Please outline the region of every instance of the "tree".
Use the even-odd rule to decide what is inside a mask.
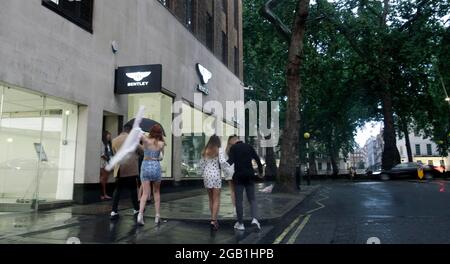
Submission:
[[[434,45],[428,41],[422,41],[434,36],[430,26],[434,27],[440,18],[439,14],[448,11],[448,3],[436,0],[401,1],[397,0],[370,1],[364,0],[350,0],[332,3],[323,0],[319,0],[318,3],[328,22],[335,27],[337,31],[343,35],[354,52],[359,55],[358,61],[366,66],[369,70],[367,90],[373,95],[374,100],[381,103],[384,126],[384,148],[382,160],[384,169],[389,169],[401,161],[396,144],[396,120],[399,116],[404,119],[408,120],[408,116],[402,114],[402,108],[397,102],[411,99],[417,102],[417,96],[396,100],[405,94],[401,92],[410,88],[398,89],[405,84],[398,80],[405,80],[408,75],[413,76],[415,80],[422,78],[423,74],[425,68],[429,67],[431,58],[429,50]]]
[[[301,83],[300,74],[303,58],[304,39],[306,28],[306,24],[309,12],[309,0],[298,0],[295,15],[294,22],[291,30],[272,12],[272,8],[277,6],[282,0],[268,0],[262,9],[262,13],[275,27],[280,34],[289,41],[288,58],[286,69],[287,97],[287,101],[286,120],[282,134],[283,138],[281,148],[281,158],[279,172],[279,181],[276,190],[288,192],[294,192],[297,188],[295,178],[298,161],[299,140],[300,120],[300,99],[302,87]]]

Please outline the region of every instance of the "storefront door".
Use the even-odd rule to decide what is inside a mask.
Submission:
[[[77,105],[64,102],[47,96],[22,89],[10,88],[0,84],[0,211],[37,210],[39,203],[44,203],[65,200],[71,200],[73,196],[73,191],[78,110]]]

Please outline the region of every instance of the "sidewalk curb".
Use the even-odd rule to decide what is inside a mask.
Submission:
[[[260,223],[264,224],[271,223],[275,223],[280,221],[284,216],[288,214],[309,197],[313,195],[319,191],[322,187],[322,185],[316,185],[312,190],[308,190],[303,198],[297,202],[292,203],[292,204],[289,208],[285,210],[283,214],[275,217],[270,217],[262,218],[258,219]],[[188,218],[190,217],[174,217],[166,218],[162,217],[163,220],[172,221],[176,221],[196,223],[204,223],[205,221],[209,221],[209,219],[196,217]],[[219,218],[219,222],[224,223],[233,224],[237,221],[235,217],[223,217]],[[253,220],[249,217],[244,217],[244,221],[250,221]],[[153,213],[148,216],[151,217],[155,217]],[[301,193],[303,192],[298,192]]]

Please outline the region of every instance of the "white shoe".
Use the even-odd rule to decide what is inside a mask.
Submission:
[[[244,224],[242,224],[238,222],[236,222],[235,226],[234,224],[234,229],[236,229],[240,231],[244,231],[245,229],[245,228]]]
[[[260,224],[256,218],[254,218],[251,223],[252,225],[256,225],[259,230],[261,229],[261,225]]]
[[[140,213],[139,212],[138,210],[134,210],[133,208],[133,216],[135,216]]]
[[[155,224],[159,224],[160,222],[160,215],[156,215],[155,218]]]
[[[111,212],[110,217],[111,220],[117,220],[119,218],[119,214],[115,212]]]
[[[144,220],[143,214],[139,213],[137,219],[137,221],[138,225],[142,226],[145,225]]]

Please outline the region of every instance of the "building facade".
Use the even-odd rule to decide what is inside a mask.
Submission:
[[[368,169],[368,170],[373,171],[380,170],[382,165],[382,155],[384,147],[384,143],[382,135],[382,132],[376,136],[373,136],[369,138],[366,142],[365,146],[363,147],[366,154],[366,165]]]
[[[448,167],[447,161],[445,157],[440,156],[438,149],[437,144],[429,139],[422,136],[414,133],[410,133],[409,137],[411,146],[412,156],[414,162],[418,162],[429,165],[439,166],[443,166]],[[397,138],[397,147],[400,153],[402,163],[404,162],[408,162],[408,156],[406,147],[405,138]]]
[[[175,1],[141,0],[130,1],[112,0],[42,0],[24,1],[4,0],[0,13],[0,204],[74,200],[81,203],[95,201],[99,197],[98,189],[102,130],[109,130],[115,137],[127,121],[133,118],[141,105],[146,107],[145,117],[161,123],[166,133],[166,157],[162,164],[164,181],[176,184],[199,178],[195,171],[196,163],[207,137],[203,132],[193,129],[197,120],[213,122],[212,128],[223,127],[228,134],[237,132],[237,120],[214,119],[213,111],[204,108],[204,103],[213,100],[223,104],[227,101],[244,101],[244,92],[242,81],[242,1],[197,0]],[[183,134],[175,137],[171,128],[176,117],[173,107],[175,101],[182,105]],[[145,86],[156,84],[145,91],[118,93],[119,78],[127,78],[127,88],[134,91]],[[154,72],[126,72],[128,66],[146,67],[153,66]]]

